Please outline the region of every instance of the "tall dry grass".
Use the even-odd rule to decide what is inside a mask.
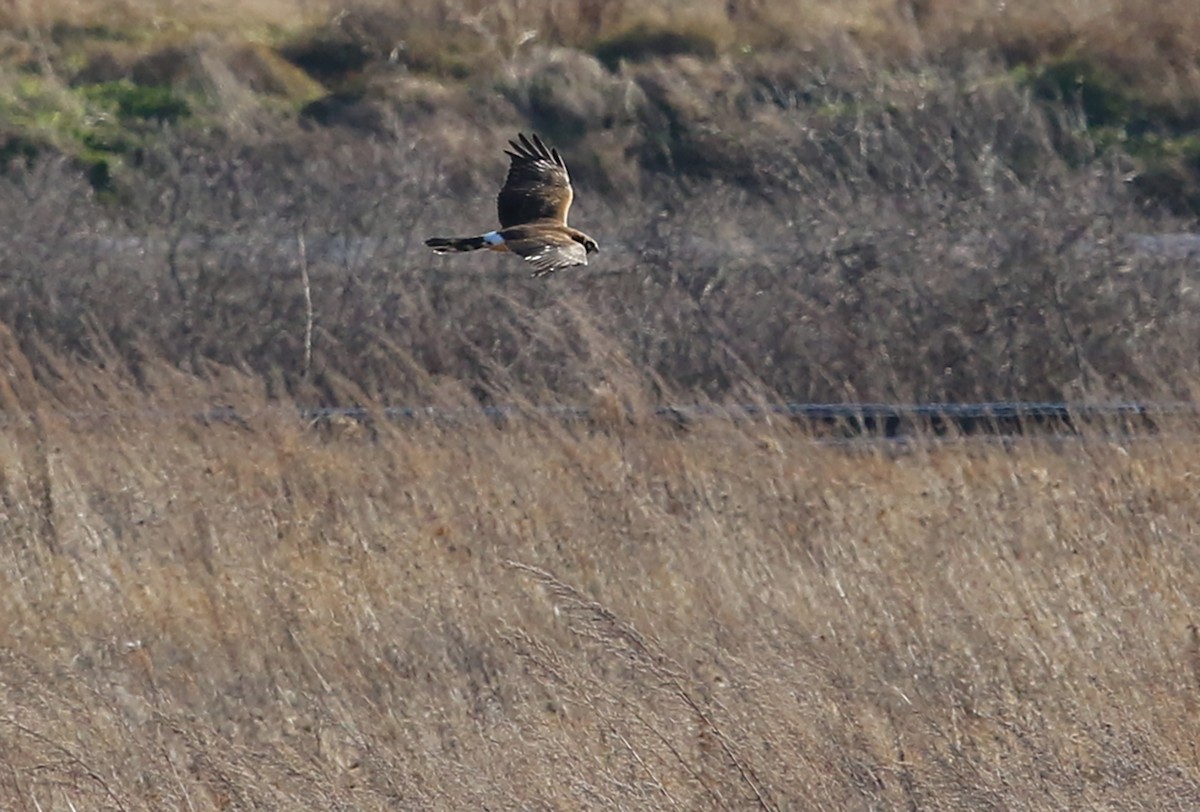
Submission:
[[[1195,640],[1198,439],[1195,429],[1131,440],[846,451],[819,445],[783,424],[700,423],[683,433],[639,421],[575,427],[544,423],[309,428],[263,397],[260,384],[228,370],[202,382],[157,366],[152,404],[114,372],[59,370],[91,408],[70,416],[7,346],[0,461],[4,543],[0,548],[0,752],[0,802],[6,809],[619,808],[1187,808],[1200,801],[1200,767],[1194,747],[1200,655]],[[189,413],[202,392],[246,414],[242,424],[201,425]]]
[[[385,15],[400,12],[423,29],[426,23],[490,32],[497,40],[526,41],[531,33],[543,41],[583,47],[641,24],[698,31],[726,45],[828,42],[830,35],[847,35],[860,44],[895,56],[961,46],[966,38],[981,46],[1009,49],[1014,56],[1059,55],[1066,46],[1098,49],[1133,64],[1146,59],[1176,64],[1194,55],[1197,8],[1185,0],[1169,0],[1148,8],[1135,0],[1015,0],[999,5],[988,0],[846,0],[788,0],[772,3],[750,0],[732,2],[667,0],[633,3],[623,0],[586,0],[577,4],[558,0],[508,0],[494,4],[477,0],[357,0],[348,4],[324,0],[259,0],[234,4],[227,0],[186,3],[179,0],[43,0],[7,0],[0,8],[0,24],[5,26],[71,24],[83,26],[156,26],[174,30],[209,27],[236,28],[252,23],[290,29],[350,11]]]
[[[953,62],[978,51],[1002,54],[1009,64],[1034,64],[1066,58],[1095,63],[1151,102],[1194,106],[1200,95],[1196,42],[1200,42],[1200,10],[1187,0],[1170,0],[1149,6],[1136,0],[1015,0],[1000,4],[986,0],[787,0],[783,2],[654,0],[634,4],[626,0],[508,0],[496,3],[479,0],[358,0],[348,3],[325,0],[255,0],[245,3],[216,0],[194,3],[171,0],[8,0],[0,5],[0,28],[11,29],[20,37],[53,29],[55,41],[83,34],[150,40],[214,31],[278,40],[312,29],[352,31],[377,45],[375,59],[417,54],[421,63],[444,64],[448,52],[456,65],[475,62],[492,73],[495,56],[506,59],[529,47],[556,45],[590,49],[606,44],[656,53],[647,32],[672,32],[667,51],[745,53],[755,50],[801,52],[817,63],[834,60],[890,65],[946,60]],[[456,45],[469,42],[470,55]]]
[[[4,0],[0,5],[0,27],[19,29],[29,27],[51,28],[55,26],[99,29],[96,33],[149,35],[155,32],[172,35],[204,29],[233,30],[261,29],[272,26],[289,28],[326,19],[336,6],[331,0],[256,0],[243,4],[230,3],[225,0],[202,0],[198,3],[179,0]]]

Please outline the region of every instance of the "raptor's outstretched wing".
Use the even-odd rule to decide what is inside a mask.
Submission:
[[[537,134],[532,134],[532,140],[520,133],[517,141],[509,141],[513,150],[504,150],[511,160],[506,181],[498,196],[498,213],[501,226],[505,228],[543,220],[565,225],[573,197],[573,191],[566,165],[556,149],[548,149]]]
[[[513,253],[519,256],[532,265],[534,277],[542,277],[570,267],[587,264],[587,253],[584,246],[564,234],[548,231],[530,236],[506,241],[505,245]]]

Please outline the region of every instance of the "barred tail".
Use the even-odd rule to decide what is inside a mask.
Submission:
[[[425,244],[438,253],[459,252],[464,252],[482,249],[488,245],[488,241],[482,235],[477,237],[455,238],[434,237],[426,240]]]

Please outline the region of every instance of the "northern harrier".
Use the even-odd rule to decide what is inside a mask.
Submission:
[[[568,267],[587,264],[587,255],[599,251],[596,241],[579,230],[566,226],[567,215],[573,199],[573,191],[566,165],[556,149],[548,149],[535,133],[530,141],[524,134],[518,134],[519,142],[509,141],[512,150],[504,150],[511,160],[508,174],[497,200],[500,229],[475,237],[455,238],[433,237],[425,242],[438,253],[459,252],[487,249],[514,253],[533,265],[533,277],[541,277]]]

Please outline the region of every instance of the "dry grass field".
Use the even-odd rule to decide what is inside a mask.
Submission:
[[[1200,499],[1200,424],[1181,417],[1154,433],[908,443],[834,446],[785,421],[703,419],[676,426],[650,416],[664,402],[1192,398],[1200,375],[1200,288],[1195,251],[1145,249],[1147,236],[1195,232],[1200,190],[1200,5],[1186,0],[923,0],[363,2],[320,0],[0,0],[0,809],[18,812],[445,809],[1188,810],[1200,807]],[[431,233],[489,227],[505,137],[534,127],[564,150],[580,191],[571,219],[601,240],[601,253],[587,270],[535,282],[501,257],[433,258],[420,242]],[[431,405],[459,411],[456,421],[300,420],[298,405]],[[590,405],[590,420],[484,420],[478,405]],[[229,405],[239,420],[204,419]]]
[[[99,371],[75,373],[76,393],[92,392],[91,408],[70,418],[9,347],[0,456],[4,542],[0,549],[0,805],[10,810],[453,809],[1189,809],[1200,803],[1198,607],[1200,431],[1179,426],[1166,436],[850,450],[819,445],[786,424],[701,422],[684,431],[617,415],[575,427],[544,421],[454,426],[306,426],[260,395],[261,384],[227,371],[204,385],[162,368],[150,403]],[[204,392],[248,415],[241,424],[200,425],[188,413]]]

